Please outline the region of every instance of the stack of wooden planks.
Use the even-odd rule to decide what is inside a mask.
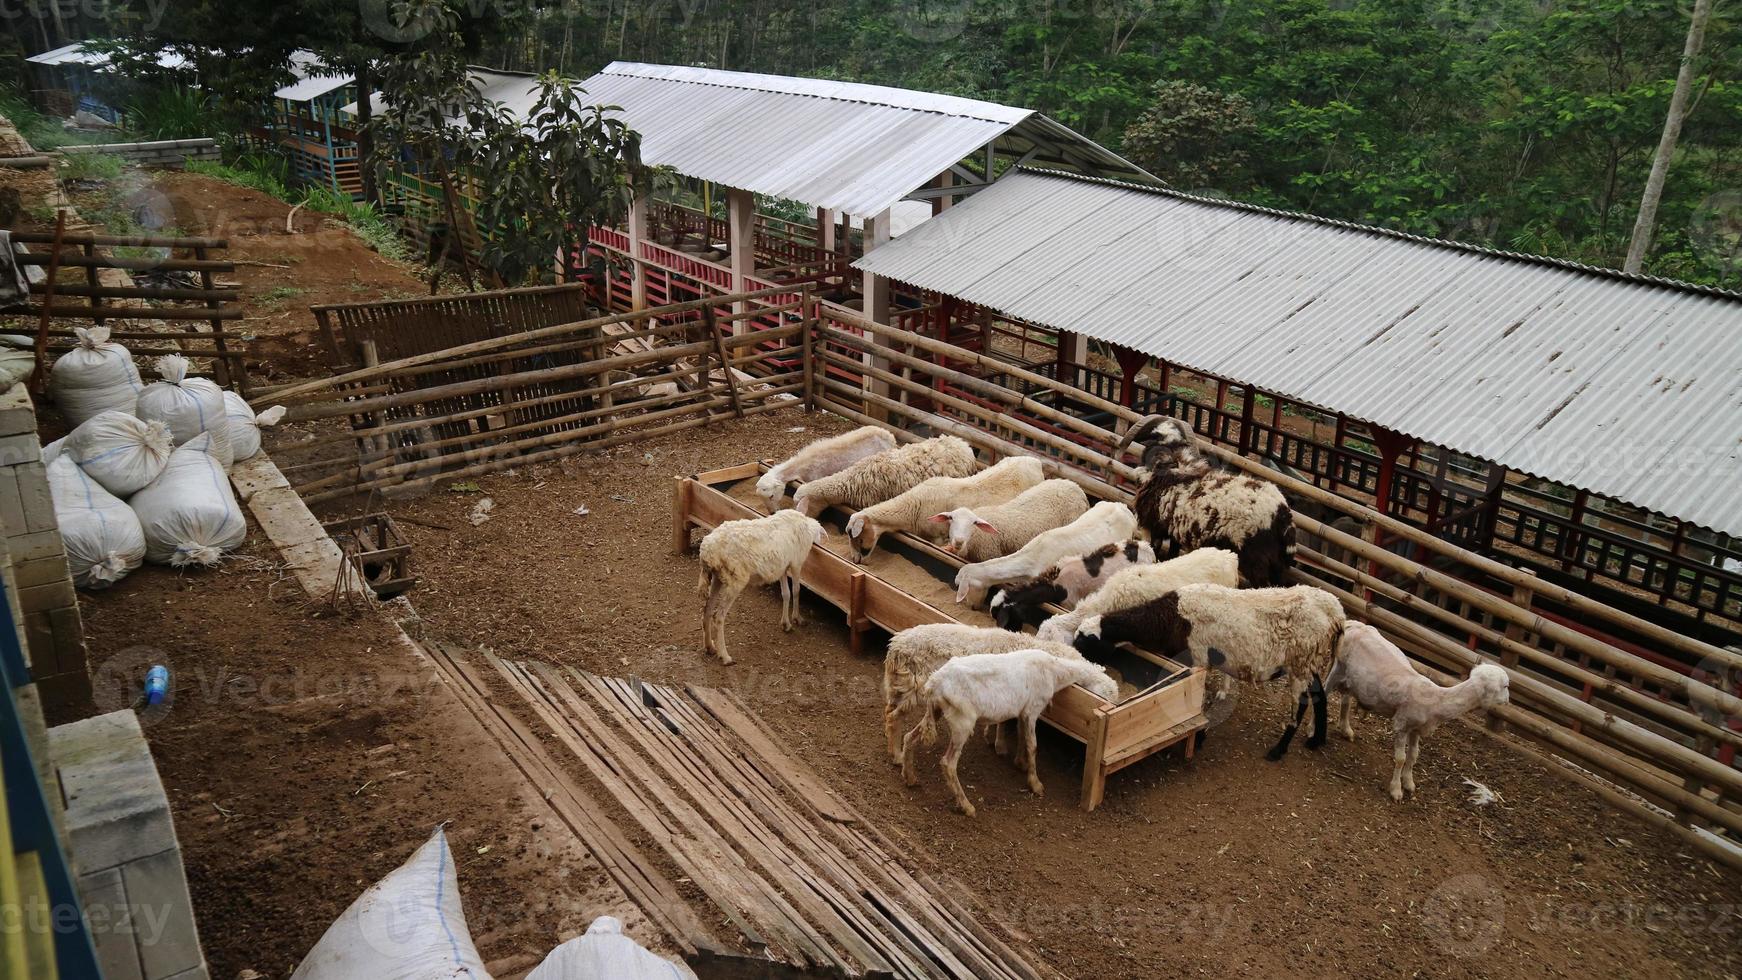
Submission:
[[[613,842],[630,836],[651,841],[678,875],[692,883],[719,914],[704,909],[698,918],[729,922],[755,953],[798,967],[849,976],[1031,978],[1056,976],[1028,963],[983,921],[959,885],[937,881],[913,865],[910,846],[896,846],[807,767],[792,757],[735,694],[701,687],[665,687],[536,662],[517,662],[477,653],[465,664],[453,648],[442,648],[437,664],[470,675],[463,683],[483,695],[480,663],[495,672],[488,686],[511,691],[552,739],[543,742],[561,762],[573,762],[635,826],[608,830]],[[663,904],[663,872],[627,868],[621,849],[604,862],[618,877],[634,871],[631,893]],[[595,826],[609,820],[596,808],[585,818]],[[626,857],[646,861],[629,847]]]

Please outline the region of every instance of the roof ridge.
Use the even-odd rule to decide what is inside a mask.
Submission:
[[[625,61],[613,61],[597,73],[747,90],[870,105],[970,119],[1010,126],[1036,114],[1034,110],[961,96],[837,79],[825,79],[701,67]],[[825,88],[852,88],[862,92],[821,91]],[[702,74],[709,77],[681,77],[691,73]],[[801,84],[780,86],[777,80]],[[876,98],[877,93],[888,93],[883,99]],[[805,87],[818,89],[814,91],[797,90]]]
[[[1376,225],[1182,191],[1170,187],[1152,186],[1116,179],[1023,165],[1016,169],[1022,172],[1082,182],[1098,183],[1131,190],[1254,213],[1310,222],[1465,252],[1553,267],[1639,284],[1665,287],[1678,291],[1724,299],[1742,300],[1742,291],[1642,273],[1634,273],[1557,257],[1510,250],[1474,243],[1421,235]]]

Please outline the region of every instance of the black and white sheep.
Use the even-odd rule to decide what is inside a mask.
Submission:
[[[1050,618],[1041,624],[1036,633],[1038,639],[1067,644],[1074,644],[1078,625],[1088,617],[1138,607],[1182,586],[1194,584],[1213,584],[1234,587],[1238,584],[1237,555],[1225,549],[1203,548],[1162,562],[1128,567],[1114,574],[1102,586],[1079,601],[1073,609]]]
[[[1285,755],[1310,702],[1314,711],[1314,730],[1307,747],[1321,748],[1328,730],[1324,682],[1336,659],[1345,624],[1343,608],[1328,592],[1309,586],[1241,590],[1220,585],[1187,585],[1138,607],[1085,619],[1077,629],[1079,650],[1091,643],[1132,642],[1178,662],[1210,667],[1249,683],[1265,683],[1288,676],[1297,711],[1268,756],[1274,762]]]
[[[1036,768],[1036,723],[1058,692],[1075,684],[1108,701],[1117,700],[1117,685],[1102,667],[1084,660],[1063,658],[1045,650],[1032,648],[1003,653],[980,653],[953,659],[936,669],[916,695],[922,712],[921,721],[903,738],[903,777],[909,787],[918,783],[914,760],[915,740],[935,741],[937,719],[942,718],[950,729],[950,741],[941,761],[943,775],[961,811],[971,817],[976,812],[959,782],[957,768],[963,748],[979,723],[1017,720],[1024,741],[1019,766],[1027,773],[1029,789],[1038,796],[1045,793]]]
[[[933,515],[963,505],[991,505],[1005,502],[1042,483],[1044,479],[1043,464],[1037,457],[1012,456],[970,476],[934,476],[895,496],[859,510],[850,516],[845,529],[852,544],[854,561],[862,563],[874,549],[882,533],[903,531],[921,536],[934,536]]]
[[[1001,556],[981,558],[975,554],[955,576],[956,601],[978,605],[993,585],[1039,576],[1065,559],[1092,553],[1102,546],[1125,540],[1136,531],[1135,515],[1122,503],[1104,501],[1077,513],[1074,519],[1056,524],[1032,536],[1012,551],[1001,533],[997,538],[1006,548]],[[970,507],[951,512],[950,540],[954,545],[966,540],[969,554],[984,535],[972,535],[970,531],[984,521],[1002,532],[1010,530],[1001,517],[980,513]]]
[[[973,654],[1009,652],[1020,649],[1037,648],[1066,659],[1081,659],[1081,655],[1071,645],[1039,641],[1025,634],[953,623],[936,623],[912,627],[894,634],[887,645],[882,682],[886,742],[893,763],[902,764],[901,749],[897,737],[904,705],[938,667],[953,659]]]
[[[756,484],[756,492],[765,501],[769,514],[777,511],[784,499],[787,485],[794,482],[802,484],[841,472],[859,461],[896,448],[896,441],[893,432],[881,427],[867,425],[843,434],[814,441],[763,474]]]
[[[727,649],[725,625],[730,608],[745,588],[779,581],[782,594],[782,628],[788,631],[803,622],[799,607],[801,571],[813,546],[826,540],[821,523],[792,509],[761,518],[722,522],[702,540],[699,551],[701,568],[698,590],[707,596],[704,607],[704,649],[718,657],[723,664],[734,663]]]
[[[1070,609],[1107,582],[1118,572],[1136,565],[1154,564],[1157,558],[1147,541],[1132,538],[1125,541],[1106,544],[1088,553],[1062,559],[1033,578],[1011,581],[992,595],[990,610],[996,624],[1003,629],[1020,630],[1026,626],[1038,626],[1050,616],[1045,607],[1050,604]],[[963,579],[958,575],[958,587]]]
[[[1201,547],[1227,548],[1238,555],[1242,583],[1252,587],[1280,586],[1295,556],[1295,532],[1292,513],[1279,488],[1262,479],[1213,467],[1195,447],[1193,432],[1183,421],[1163,416],[1150,416],[1129,430],[1113,456],[1118,457],[1126,444],[1153,431],[1155,436],[1146,443],[1139,471],[1142,481],[1132,505],[1139,522],[1149,536],[1159,556],[1165,559]]]
[[[1362,709],[1391,718],[1394,744],[1394,768],[1388,789],[1394,802],[1415,791],[1413,769],[1419,753],[1421,736],[1430,734],[1441,725],[1476,709],[1486,710],[1509,702],[1509,677],[1502,667],[1485,663],[1474,666],[1468,678],[1450,687],[1442,687],[1417,672],[1403,652],[1369,624],[1352,622],[1345,627],[1336,662],[1325,683],[1327,696],[1341,693],[1340,726],[1345,737],[1354,740],[1351,710],[1356,702]]]
[[[816,517],[829,507],[840,506],[854,512],[897,496],[934,477],[967,477],[979,468],[972,447],[958,437],[942,436],[887,450],[853,464],[840,472],[804,483],[794,495],[794,508],[806,516]]]
[[[946,526],[944,550],[972,564],[978,564],[1013,554],[1044,534],[1060,531],[1086,514],[1090,508],[1083,488],[1068,479],[1046,480],[1011,499],[991,506],[963,506],[931,516],[930,521]]]

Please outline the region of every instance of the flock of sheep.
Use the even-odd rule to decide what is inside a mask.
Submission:
[[[974,813],[955,771],[964,746],[979,724],[1017,721],[1024,748],[1015,758],[1037,796],[1043,791],[1035,767],[1036,721],[1057,693],[1073,683],[1110,702],[1119,692],[1105,669],[1083,656],[1128,642],[1178,662],[1212,668],[1205,700],[1225,696],[1220,674],[1256,684],[1287,679],[1296,708],[1267,758],[1282,759],[1311,705],[1315,724],[1306,745],[1318,749],[1327,737],[1327,695],[1342,693],[1341,728],[1352,740],[1351,704],[1393,719],[1392,799],[1414,792],[1413,770],[1421,736],[1463,713],[1507,702],[1507,673],[1494,665],[1477,666],[1468,680],[1444,689],[1418,674],[1401,651],[1369,625],[1347,621],[1337,599],[1313,586],[1282,586],[1295,551],[1292,511],[1274,484],[1212,466],[1195,447],[1189,427],[1171,418],[1151,417],[1125,439],[1146,437],[1133,505],[1090,501],[1078,483],[1046,478],[1040,458],[1013,456],[982,469],[968,443],[949,435],[898,446],[891,432],[871,425],[812,443],[765,473],[756,487],[771,516],[722,523],[700,546],[705,649],[729,665],[725,617],[745,587],[780,582],[784,629],[797,624],[802,567],[826,533],[816,517],[831,506],[851,513],[845,526],[855,561],[864,561],[885,533],[903,532],[932,540],[965,561],[955,580],[957,602],[989,605],[997,628],[935,623],[902,631],[889,642],[883,680],[886,747],[912,786],[918,744],[933,741],[939,719],[951,733],[941,769],[961,811]],[[782,509],[788,486],[797,483],[792,509]]]

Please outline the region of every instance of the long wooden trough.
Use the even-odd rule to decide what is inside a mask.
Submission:
[[[1122,649],[1106,665],[1114,668],[1135,692],[1114,704],[1076,686],[1066,688],[1052,702],[1042,720],[1086,747],[1080,808],[1091,811],[1102,802],[1107,776],[1178,744],[1188,760],[1193,754],[1196,733],[1208,725],[1202,710],[1205,684],[1204,668],[1184,666],[1141,651]],[[852,638],[851,651],[859,654],[864,632],[874,626],[891,633],[919,625],[938,623],[990,624],[980,614],[951,615],[913,592],[917,585],[944,591],[962,562],[926,542],[907,534],[885,535],[873,567],[854,564],[848,557],[823,545],[814,546],[802,574],[804,588],[845,612]],[[768,462],[751,462],[677,479],[673,499],[673,548],[681,554],[689,549],[693,528],[711,529],[726,521],[764,516],[733,495],[768,469]],[[820,518],[839,527],[847,515],[831,511]]]

